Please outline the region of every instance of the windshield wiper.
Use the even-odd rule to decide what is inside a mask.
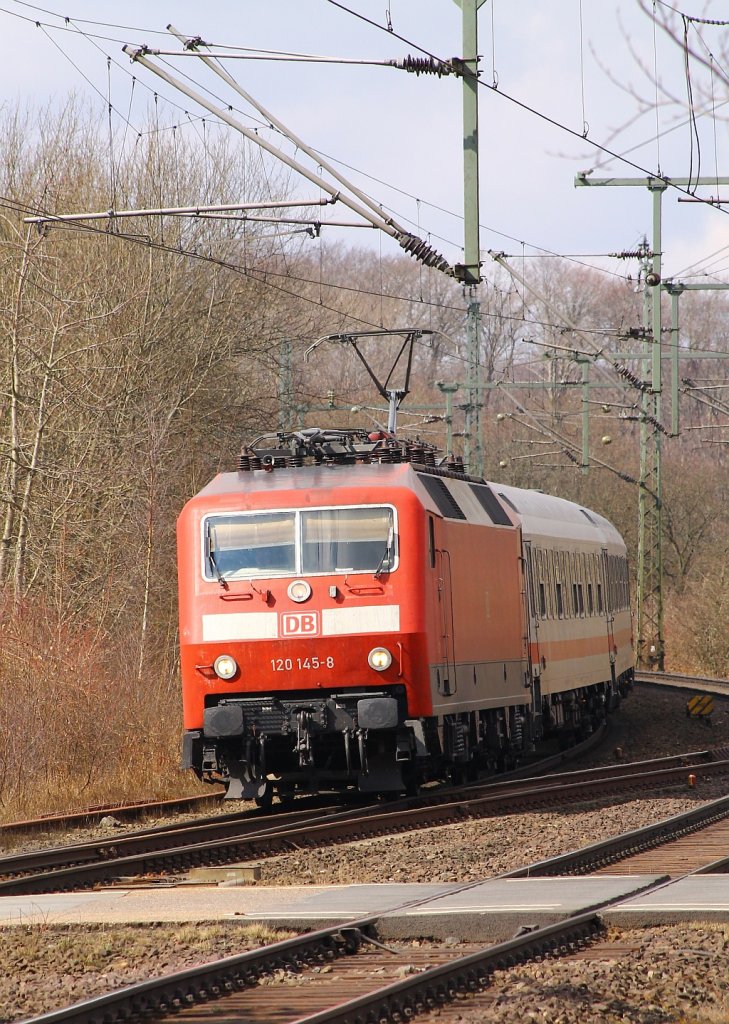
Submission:
[[[228,589],[228,584],[220,571],[212,545],[210,526],[208,523],[207,530],[207,557],[212,568],[220,585],[224,589]]]
[[[220,586],[225,589],[228,589],[228,583],[222,574],[218,566],[214,551],[210,548],[209,555],[209,561],[215,573]]]
[[[390,570],[394,561],[393,554],[394,531],[392,526],[390,526],[384,552],[377,568],[374,573],[374,577],[377,578],[381,575]]]

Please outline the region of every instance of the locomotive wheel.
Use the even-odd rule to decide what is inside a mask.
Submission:
[[[559,747],[560,751],[565,751],[576,745],[578,741],[578,736],[576,730],[572,729],[560,731],[559,738]]]
[[[278,785],[277,792],[278,799],[282,806],[289,808],[293,806],[295,799],[295,788],[293,784],[287,783]]]
[[[452,764],[448,766],[446,774],[446,780],[449,786],[459,786],[463,784],[465,776],[464,766],[460,764]]]
[[[259,795],[255,797],[255,803],[260,809],[267,812],[271,809],[274,794],[272,785],[270,782],[266,782],[263,792]]]
[[[421,789],[423,780],[421,772],[413,772],[413,773],[406,775],[404,779],[405,785],[405,793],[407,797],[418,797],[421,793]]]

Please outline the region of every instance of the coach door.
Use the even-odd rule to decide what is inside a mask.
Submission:
[[[540,716],[541,712],[541,659],[539,639],[539,629],[540,623],[538,605],[538,579],[539,575],[537,563],[538,552],[534,551],[530,541],[523,541],[522,597],[526,627],[526,634],[524,638],[525,658],[528,674],[526,684],[531,690],[534,715]]]
[[[602,580],[602,595],[598,594],[598,605],[602,600],[602,609],[597,609],[604,612],[606,623],[609,656],[612,682],[616,684],[614,624],[614,617],[611,599],[610,563],[607,549],[603,548],[601,552]]]

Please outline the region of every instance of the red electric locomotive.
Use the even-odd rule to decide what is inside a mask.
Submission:
[[[602,516],[565,500],[473,479],[449,465],[436,466],[433,451],[421,445],[363,432],[310,429],[258,443],[243,454],[238,472],[220,474],[184,507],[178,525],[181,662],[184,711],[183,765],[207,781],[225,783],[228,797],[269,801],[272,795],[335,788],[387,793],[414,788],[426,778],[504,769],[543,737],[558,734],[566,741],[593,729],[632,681],[633,663],[626,551],[619,534]]]

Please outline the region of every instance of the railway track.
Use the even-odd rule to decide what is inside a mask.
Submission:
[[[98,823],[103,817],[111,815],[122,821],[132,821],[145,816],[172,814],[222,804],[223,790],[218,793],[204,794],[167,800],[139,801],[128,803],[111,803],[106,805],[89,807],[79,811],[46,815],[36,818],[3,823],[0,827],[5,835],[21,834],[54,829],[82,827]],[[696,690],[705,690],[729,697],[729,680],[700,676],[690,676],[683,674],[649,671],[636,673],[636,682],[645,684]],[[563,761],[569,757],[569,752],[563,752],[558,758],[546,760]],[[261,816],[258,810],[248,808],[245,814]],[[536,764],[533,770],[539,770]]]
[[[712,677],[694,676],[683,674],[647,671],[648,672],[636,672],[635,681],[638,683],[710,692],[716,694],[729,696],[729,680]]]
[[[162,1024],[185,1020],[228,1023],[232,1020],[261,1021],[333,1022],[400,1021],[486,988],[490,974],[533,957],[574,951],[601,932],[601,922],[592,914],[543,929],[536,934],[491,947],[479,947],[457,956],[445,948],[407,956],[407,961],[374,938],[376,918],[362,918],[346,926],[324,929],[237,956],[133,986],[31,1019],[36,1024],[109,1024],[137,1019],[153,1020]],[[301,978],[302,985],[275,986],[277,978]],[[403,967],[401,980],[390,980]],[[206,1006],[201,1017],[200,1003]]]
[[[449,1008],[473,1004],[486,1012],[495,998],[488,985],[494,971],[508,972],[524,961],[555,956],[570,958],[613,955],[603,941],[600,915],[584,915],[496,946],[481,948],[424,947],[421,951],[389,952],[371,941],[376,937],[376,920],[366,919],[316,933],[317,938],[296,939],[156,981],[148,982],[34,1019],[49,1024],[109,1024],[133,1019],[207,1021],[249,1020],[306,1021],[310,1023],[403,1020],[435,1008],[445,1017]],[[608,844],[596,844],[586,859],[579,850],[572,865],[563,857],[522,869],[524,874],[649,873],[677,877],[686,870],[701,872],[727,870],[723,860],[711,855],[727,843],[726,808],[718,800],[707,816],[716,815],[712,825],[684,816],[670,830],[667,822],[629,834],[622,850]],[[579,777],[615,795],[620,777],[629,790],[685,786],[688,774],[723,772],[728,750],[703,751],[637,765],[618,764],[591,772],[562,774],[563,796],[575,802],[590,788],[579,789]],[[513,810],[545,805],[546,793],[539,793],[555,780],[542,778],[468,787],[431,796],[445,812],[457,800],[484,806],[450,820],[500,813],[497,800],[487,809],[494,788]],[[239,817],[250,822],[249,838],[258,842],[257,834],[277,827],[306,830],[306,816],[290,819],[282,814],[264,817],[246,812]],[[384,810],[376,806],[367,810],[367,818],[418,810],[417,801],[403,801]],[[91,857],[107,856],[119,840],[140,838],[138,834],[100,843]],[[177,831],[177,825],[147,831],[160,837]],[[322,832],[314,843],[347,841],[346,836],[327,840]],[[373,823],[386,835],[392,823]],[[330,807],[319,817],[337,816]],[[661,859],[670,848],[673,863]],[[362,809],[339,814],[362,814]],[[518,871],[502,877],[520,877]],[[37,863],[30,871],[42,870]]]
[[[399,802],[384,811],[377,805],[352,810],[317,813],[298,811],[263,819],[246,818],[169,828],[77,845],[0,858],[0,895],[22,895],[70,890],[142,876],[179,874],[197,866],[214,866],[267,857],[293,849],[314,848],[542,807],[560,803],[605,800],[604,796],[687,787],[689,774],[699,778],[729,774],[729,748],[717,748],[632,764],[623,764],[556,775],[466,787]]]
[[[110,804],[62,814],[44,815],[38,818],[5,823],[0,826],[4,835],[42,832],[54,829],[83,827],[99,823],[103,817],[110,815],[122,821],[134,820],[145,815],[161,815],[178,813],[197,807],[209,807],[223,806],[223,791],[211,795],[205,794],[191,797],[160,801],[144,801],[127,804]],[[607,730],[602,727],[584,741],[571,748],[558,753],[534,759],[518,768],[500,775],[500,779],[522,778],[526,775],[549,771],[577,758],[589,751],[604,739]],[[277,817],[283,812],[280,804],[272,814],[263,814],[260,809],[244,803],[244,810],[238,812],[232,809],[215,817],[206,816],[197,823],[202,824],[235,819]],[[297,807],[320,808],[327,805],[327,794],[321,794],[313,797],[297,797],[296,802]],[[174,830],[178,825],[173,823],[149,829],[149,832]],[[451,784],[439,788],[452,792],[456,790]]]
[[[224,802],[221,793],[205,794],[168,800],[140,801],[129,803],[116,803],[86,808],[80,811],[46,815],[36,818],[3,823],[0,827],[5,836],[82,827],[97,824],[106,816],[111,815],[121,821],[132,821],[145,816],[163,816],[208,807],[213,809]],[[637,683],[683,689],[704,690],[729,697],[729,681],[712,677],[692,676],[673,673],[644,672],[635,674]],[[548,768],[551,764],[555,766],[581,754],[585,748],[582,744],[573,751],[566,751],[533,765],[526,770],[536,772]],[[243,812],[232,811],[220,815],[220,819],[236,817],[256,817],[259,821],[263,816],[259,810],[249,807]],[[524,776],[525,769],[510,774],[505,777]],[[173,830],[178,826],[171,824],[159,827]],[[216,821],[214,817],[206,819],[211,822]]]
[[[476,999],[477,1006],[488,1008],[490,978],[495,971],[509,971],[528,960],[589,955],[589,947],[600,941],[605,931],[599,911],[620,906],[625,896],[593,909],[493,946],[460,948],[457,953],[442,946],[428,946],[403,953],[380,943],[376,937],[377,918],[362,918],[343,926],[322,930],[238,956],[137,985],[34,1019],[38,1024],[114,1024],[132,1019],[150,1019],[166,1024],[176,1021],[205,1021],[209,1024],[245,1020],[253,1024],[273,1021],[313,1024],[364,1024],[371,1021],[405,1021],[431,1010]],[[729,857],[713,858],[713,843],[729,834],[729,796],[682,815],[577,852],[523,868],[502,878],[603,871],[606,858],[613,864],[622,858],[625,872],[633,872],[643,845],[654,849],[651,873],[661,876],[654,888],[690,873],[715,872],[729,868]],[[676,843],[684,849],[683,860],[676,861]],[[410,902],[409,906],[428,903],[427,898]],[[694,854],[686,859],[687,841]],[[480,883],[470,883],[458,891],[464,891]],[[197,1007],[206,1003],[203,1016]]]
[[[78,811],[44,815],[37,818],[20,820],[4,823],[0,827],[4,835],[19,834],[82,827],[99,823],[105,816],[113,816],[121,821],[133,821],[148,815],[160,815],[180,813],[214,806],[222,802],[222,792],[215,794],[206,794],[166,800],[144,801],[129,803],[115,803],[92,807]]]
[[[297,801],[297,811],[285,812],[281,806],[265,815],[245,804],[245,809],[193,820],[184,823],[172,822],[127,834],[42,849],[30,854],[0,856],[0,876],[28,871],[55,870],[80,863],[111,859],[118,853],[150,852],[197,842],[212,841],[237,833],[244,834],[267,829],[268,825],[281,826],[297,821],[306,824],[308,814],[312,823],[321,815],[335,814],[340,804],[328,805],[322,796]],[[605,736],[599,730],[578,746],[532,763],[500,776],[500,782],[529,777],[530,773],[545,773],[591,751]],[[493,784],[491,780],[460,787],[445,785],[428,788],[421,802],[445,802],[457,800],[460,796]],[[87,823],[89,815],[95,816],[110,808],[87,810],[76,815],[14,823],[19,831],[43,828],[47,819],[59,824],[66,820],[73,824]],[[343,817],[368,814],[360,802],[348,812],[341,811]],[[131,812],[141,807],[151,810],[167,807],[166,803],[141,804],[130,807]],[[418,800],[389,801],[388,808],[409,807]],[[374,813],[382,807],[376,801],[370,805]]]
[[[688,874],[720,874],[729,871],[729,797],[722,797],[684,813],[665,820],[502,875],[507,878],[608,874],[615,875],[660,874],[673,879]]]

